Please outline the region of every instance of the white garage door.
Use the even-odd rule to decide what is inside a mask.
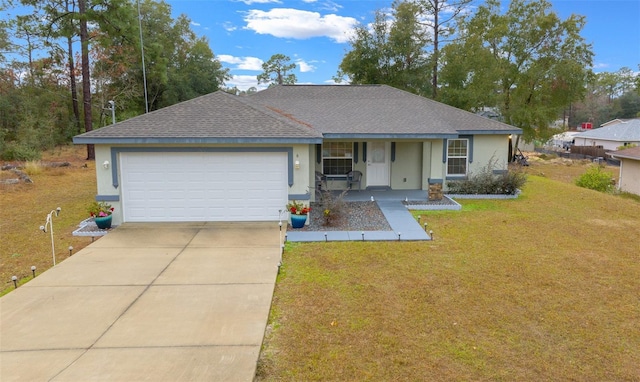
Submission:
[[[251,152],[233,153],[213,152],[165,153],[134,153],[121,153],[120,157],[122,180],[123,219],[127,222],[207,221],[261,221],[278,220],[279,210],[284,209],[287,202],[287,153],[267,153]]]

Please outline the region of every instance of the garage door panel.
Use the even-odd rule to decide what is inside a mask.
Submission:
[[[232,221],[255,220],[278,220],[278,211],[283,209],[287,201],[287,161],[285,153],[122,153],[120,158],[122,178],[124,221]]]

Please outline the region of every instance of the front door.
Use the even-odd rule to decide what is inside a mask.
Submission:
[[[389,158],[387,146],[388,146],[387,142],[368,142],[369,153],[367,159],[367,186],[389,186]]]

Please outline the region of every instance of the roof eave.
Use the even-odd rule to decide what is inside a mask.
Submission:
[[[456,130],[462,135],[503,135],[514,134],[518,135],[523,133],[522,129],[513,127],[515,128],[510,129],[488,130]]]
[[[227,137],[223,138],[203,137],[186,137],[182,138],[170,137],[122,137],[118,138],[114,137],[87,137],[77,136],[73,138],[73,144],[155,144],[318,144],[322,143],[322,137],[307,137],[303,138],[291,137]]]
[[[441,133],[419,134],[401,134],[383,133],[379,134],[369,133],[323,133],[324,139],[360,139],[364,140],[371,139],[396,139],[400,140],[405,139],[409,139],[413,140],[418,139],[424,140],[425,139],[449,139],[458,138],[458,134],[454,133]]]

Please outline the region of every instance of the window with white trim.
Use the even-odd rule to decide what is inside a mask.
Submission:
[[[468,160],[468,151],[469,139],[449,139],[447,142],[447,175],[452,176],[463,176],[467,174]]]
[[[322,148],[322,159],[323,169],[322,171],[324,175],[329,177],[334,176],[345,175],[353,169],[353,142],[324,142]]]

